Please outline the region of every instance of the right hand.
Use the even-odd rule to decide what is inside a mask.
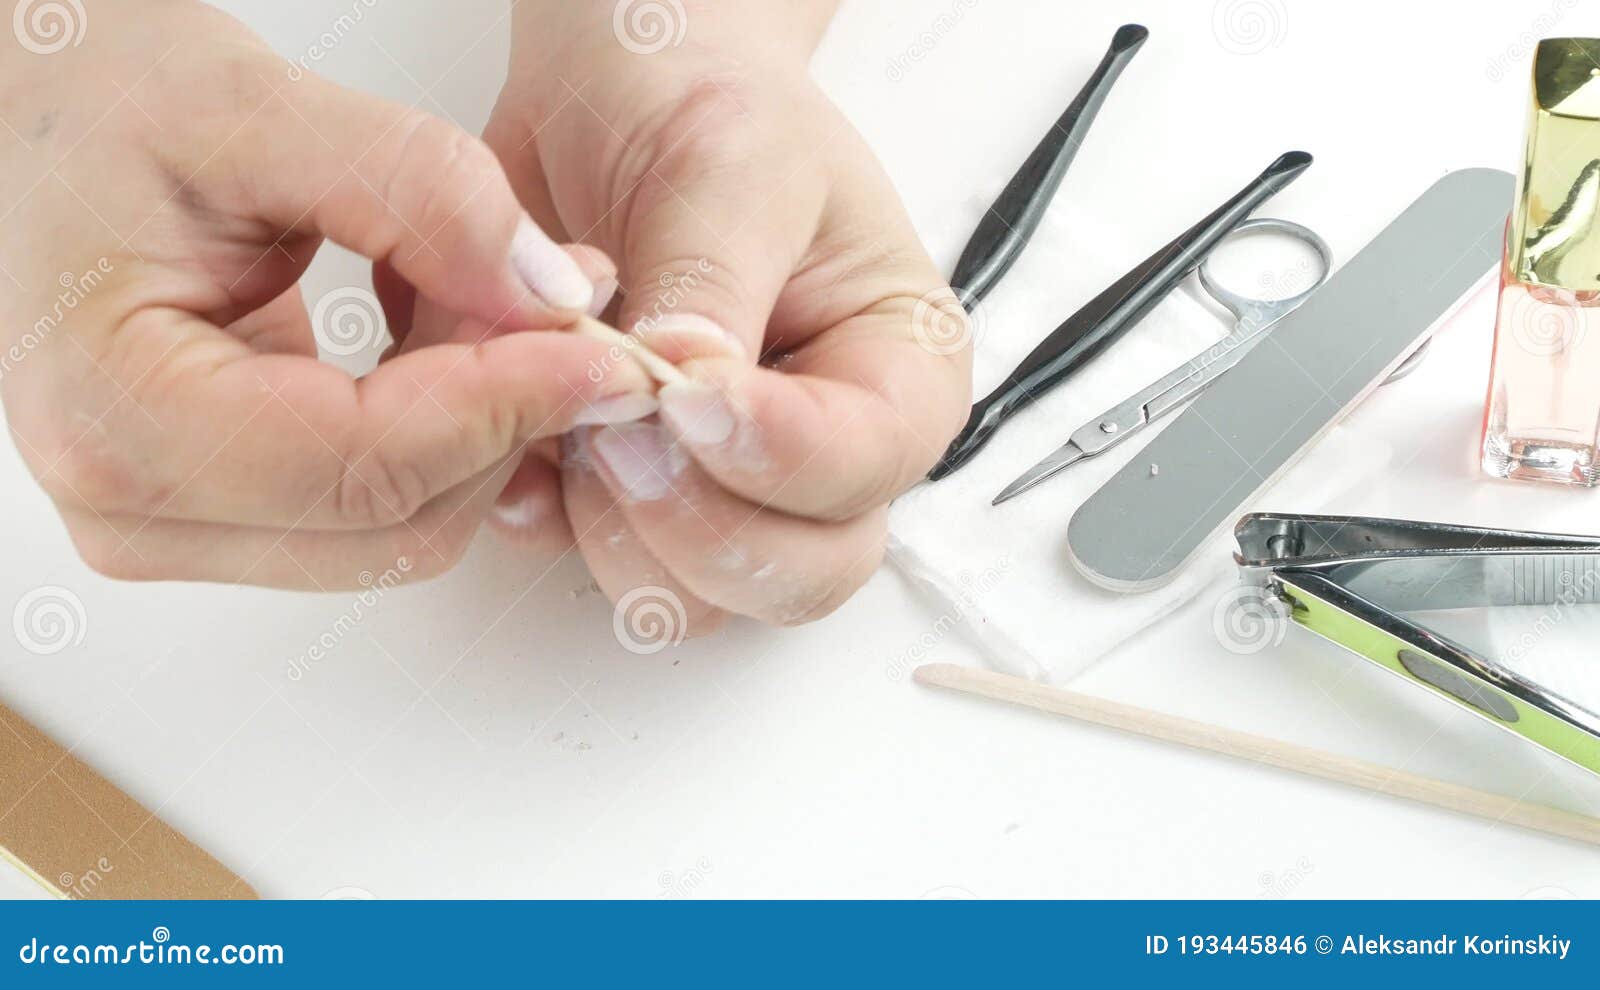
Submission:
[[[603,258],[555,245],[526,217],[494,156],[476,138],[422,112],[348,91],[286,62],[230,17],[188,0],[114,0],[95,4],[83,43],[44,55],[14,45],[0,51],[0,164],[7,178],[0,196],[6,236],[0,244],[0,383],[9,427],[30,470],[54,501],[80,553],[95,570],[120,578],[205,580],[315,589],[358,587],[368,574],[400,567],[410,579],[436,574],[457,561],[532,440],[562,434],[576,424],[634,418],[654,410],[651,383],[633,363],[606,360],[604,346],[566,333],[535,332],[564,326],[589,305]],[[379,262],[391,334],[403,341],[413,295],[466,316],[479,329],[466,340],[411,349],[358,380],[318,359],[313,327],[297,282],[325,237]]]

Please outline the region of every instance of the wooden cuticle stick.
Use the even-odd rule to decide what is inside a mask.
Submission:
[[[930,663],[915,669],[915,682],[1006,702],[1146,737],[1294,772],[1372,792],[1600,846],[1600,820],[1475,789],[1296,744],[1226,728],[1060,688],[998,672],[947,663]]]

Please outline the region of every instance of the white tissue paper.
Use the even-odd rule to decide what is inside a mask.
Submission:
[[[891,507],[889,555],[894,564],[945,608],[944,624],[962,621],[995,666],[1009,673],[1059,683],[1069,680],[1125,641],[1207,587],[1224,587],[1233,580],[1232,533],[1220,533],[1172,583],[1149,592],[1121,595],[1096,587],[1075,571],[1067,556],[1066,534],[1072,513],[1182,410],[1103,455],[1079,462],[1038,487],[996,508],[989,503],[1003,487],[1061,444],[1078,426],[1192,357],[1231,329],[1226,312],[1206,302],[1193,277],[1094,362],[1008,422],[965,467],[936,483],[923,482]],[[1053,327],[1161,245],[1119,243],[1102,235],[1104,227],[1057,201],[1022,259],[972,316],[975,397],[986,395]],[[1335,428],[1245,511],[1273,506],[1282,511],[1316,512],[1331,498],[1384,468],[1393,452],[1382,440]],[[1287,294],[1265,274],[1258,285],[1235,285],[1236,290],[1271,295]],[[1072,233],[1094,229],[1092,243]],[[979,212],[964,218],[975,226]]]

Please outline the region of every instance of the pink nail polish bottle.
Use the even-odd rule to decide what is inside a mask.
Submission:
[[[1486,472],[1496,477],[1550,481],[1588,487],[1600,482],[1600,39],[1542,40],[1534,56],[1531,109],[1524,161],[1506,237],[1493,358],[1483,427],[1482,462]]]

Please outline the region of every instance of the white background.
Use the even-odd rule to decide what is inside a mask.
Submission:
[[[903,677],[907,657],[938,616],[887,569],[830,620],[792,631],[743,626],[644,658],[617,647],[608,606],[573,559],[551,572],[484,537],[460,569],[441,582],[393,593],[300,682],[284,670],[351,607],[351,600],[217,587],[110,584],[83,568],[45,500],[8,448],[0,457],[3,611],[39,585],[69,587],[85,604],[84,642],[47,658],[0,638],[0,695],[272,897],[316,897],[350,887],[381,897],[475,896],[1486,897],[1600,894],[1600,858],[1589,848],[914,686]],[[1600,33],[1600,17],[1567,0],[1462,4],[1241,0],[1096,4],[1038,0],[847,0],[816,62],[816,74],[881,155],[941,263],[953,261],[974,194],[998,188],[1076,91],[1122,20],[1149,24],[1153,36],[1120,85],[1061,193],[1126,243],[1150,246],[1283,149],[1306,147],[1319,163],[1272,211],[1318,228],[1346,258],[1438,174],[1471,164],[1512,168],[1519,154],[1530,37]],[[1329,746],[1386,762],[1577,809],[1600,805],[1600,785],[1295,631],[1278,648],[1241,658],[1219,647],[1207,594],[1122,648],[1073,686],[1137,703]],[[1476,301],[1417,377],[1357,413],[1408,424],[1396,473],[1336,509],[1538,526],[1557,508],[1582,522],[1594,495],[1514,491],[1478,479],[1471,464],[1493,304]],[[480,128],[497,91],[507,45],[501,0],[378,0],[316,70]],[[301,55],[350,3],[224,2],[288,58]],[[307,297],[364,279],[363,266],[332,252],[313,269]],[[924,653],[976,665],[978,654],[954,634]],[[26,880],[0,875],[0,889],[36,897]],[[1094,615],[1052,615],[1065,636]]]

